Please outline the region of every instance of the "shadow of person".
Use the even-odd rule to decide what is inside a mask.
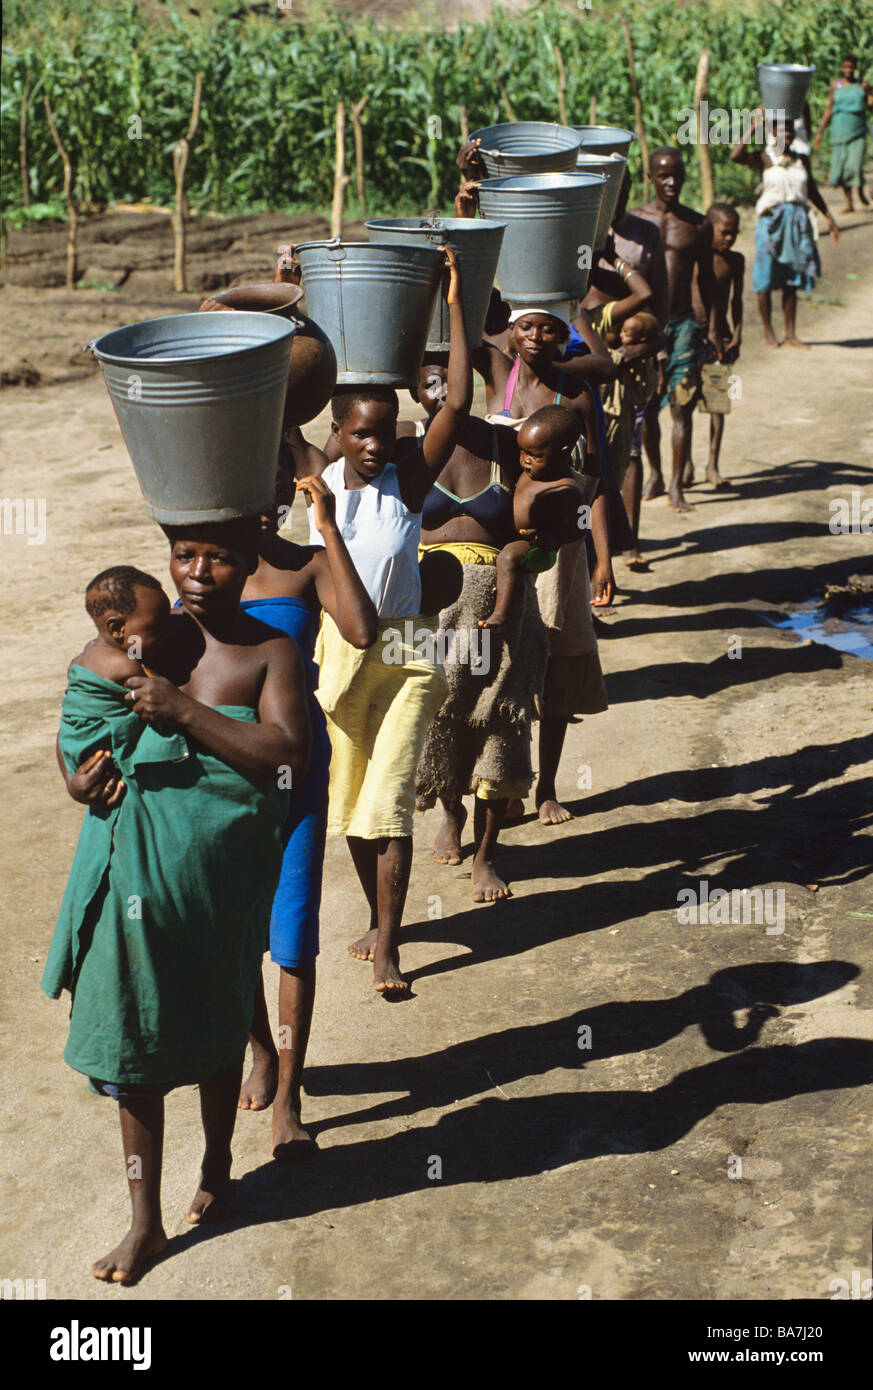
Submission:
[[[778,961],[748,963],[715,972],[708,981],[675,997],[650,1000],[614,1001],[581,1009],[557,1020],[505,1029],[428,1053],[393,1061],[365,1061],[307,1068],[305,1080],[306,1095],[371,1095],[382,1091],[395,1093],[394,1099],[311,1125],[319,1132],[364,1122],[411,1115],[425,1109],[447,1107],[461,1100],[556,1069],[574,1069],[593,1061],[647,1051],[663,1045],[690,1027],[699,1027],[711,1050],[734,1053],[757,1042],[767,1019],[779,1016],[780,1007],[806,1002],[839,989],[861,972],[855,963],[833,960],[808,964]],[[735,1021],[736,1012],[748,1013],[742,1024]]]
[[[304,1181],[277,1162],[267,1162],[233,1182],[236,1216],[212,1228],[202,1227],[170,1242],[174,1252],[232,1230],[290,1220],[433,1189],[434,1159],[439,1159],[440,1186],[501,1182],[539,1174],[604,1155],[657,1152],[675,1143],[715,1110],[726,1105],[770,1105],[797,1096],[858,1087],[873,1082],[873,1041],[837,1037],[772,1048],[753,1048],[686,1071],[655,1090],[562,1092],[530,1097],[503,1099],[489,1096],[467,1106],[452,1108],[429,1125],[322,1149],[317,1163],[307,1167]]]

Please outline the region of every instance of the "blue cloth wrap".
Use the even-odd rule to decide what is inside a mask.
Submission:
[[[789,287],[812,290],[816,277],[821,275],[821,265],[808,212],[802,204],[785,203],[777,205],[768,215],[760,216],[756,225],[755,240],[756,251],[752,287],[755,292],[784,289]]]
[[[295,639],[306,669],[312,737],[310,764],[304,779],[292,788],[290,813],[283,831],[284,852],[281,873],[272,909],[270,928],[270,957],[276,964],[297,969],[313,961],[319,952],[319,922],[328,803],[328,779],[331,750],[324,713],[315,696],[319,670],[312,657],[319,626],[319,614],[303,601],[289,596],[243,601],[241,607],[255,618]]]

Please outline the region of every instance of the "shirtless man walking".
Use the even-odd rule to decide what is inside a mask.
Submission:
[[[680,513],[691,509],[682,491],[683,475],[691,457],[692,415],[699,394],[701,348],[706,340],[720,359],[721,353],[714,340],[713,308],[712,225],[702,215],[678,201],[687,174],[680,150],[664,146],[651,153],[649,172],[656,198],[635,212],[658,225],[665,249],[670,295],[669,318],[667,329],[666,391],[673,422],[672,439],[673,473],[669,494],[671,507]],[[653,475],[649,478],[643,496],[649,499],[665,492],[659,461],[659,451],[656,447],[649,452]],[[708,328],[705,340],[698,325],[692,300],[692,283],[696,268],[698,289]]]

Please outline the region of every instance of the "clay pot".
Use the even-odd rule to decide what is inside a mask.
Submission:
[[[304,294],[302,288],[295,284],[271,282],[234,287],[213,294],[200,306],[219,304],[228,309],[262,312],[285,318],[295,325],[284,413],[284,427],[301,426],[315,418],[327,404],[335,390],[337,373],[336,357],[331,343],[319,326],[295,307]]]

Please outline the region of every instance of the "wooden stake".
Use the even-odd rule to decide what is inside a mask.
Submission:
[[[331,220],[331,238],[341,237],[344,198],[349,179],[345,172],[345,105],[342,101],[337,104],[336,113],[336,142],[334,190]]]
[[[622,13],[621,22],[625,36],[635,112],[635,131],[640,145],[643,168],[644,190],[644,201],[648,201],[650,191],[648,147],[642,117],[642,105],[639,87],[636,74],[630,29],[626,16]]]
[[[461,142],[464,146],[469,140],[469,127],[466,105],[461,105],[460,110],[460,122]]]
[[[30,195],[27,161],[27,106],[29,90],[29,69],[25,73],[21,104],[19,149],[22,191],[22,199],[24,208],[29,208],[31,204]]]
[[[557,96],[559,120],[562,125],[568,125],[565,96],[566,88],[566,74],[562,55],[559,47],[554,44],[553,49],[558,72]]]
[[[185,136],[173,148],[173,162],[175,181],[175,206],[171,217],[174,240],[174,287],[176,292],[184,293],[186,289],[185,268],[185,219],[188,213],[188,208],[184,185],[191,145],[195,136],[199,120],[202,86],[202,75],[199,71],[195,76],[191,119]]]
[[[510,103],[507,91],[501,78],[497,76],[497,83],[508,121],[513,123],[516,119]]]
[[[363,134],[361,116],[369,100],[369,93],[351,107],[354,140],[356,184],[357,195],[360,207],[360,214],[362,218],[367,218],[367,208],[364,175]]]
[[[597,121],[597,112],[598,100],[596,94],[593,94],[591,98],[589,117],[589,125],[596,125]]]
[[[701,197],[704,210],[708,208],[714,200],[714,182],[712,161],[708,141],[708,130],[701,130],[701,103],[707,92],[710,61],[710,52],[706,49],[702,49],[695,80],[693,104],[697,137],[697,146],[701,172]]]
[[[68,226],[66,248],[65,286],[69,289],[74,289],[77,277],[77,239],[78,217],[72,194],[73,182],[73,173],[70,158],[60,139],[55,123],[49,99],[47,94],[44,98],[44,104],[53,139],[62,160],[64,169],[64,179],[63,190],[68,216]]]

